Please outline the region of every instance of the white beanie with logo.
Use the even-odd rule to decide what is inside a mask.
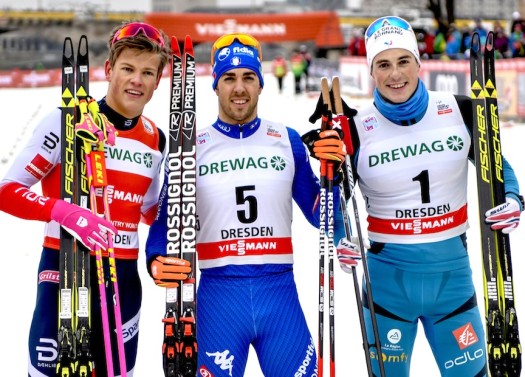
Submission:
[[[405,20],[399,17],[391,16],[379,18],[370,24],[365,33],[365,40],[368,65],[371,71],[374,58],[384,50],[397,48],[404,49],[412,53],[420,65],[420,56],[416,37],[410,24]]]

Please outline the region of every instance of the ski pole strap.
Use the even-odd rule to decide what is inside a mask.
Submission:
[[[78,115],[79,119],[75,126],[76,135],[80,138],[85,142],[92,144],[97,144],[100,142],[104,141],[104,137],[103,133],[100,129],[92,115],[88,109],[88,104],[87,100],[83,99],[78,101]]]
[[[115,145],[116,137],[118,133],[114,126],[108,119],[105,114],[101,113],[100,112],[99,106],[97,101],[90,97],[88,107],[89,111],[96,123],[99,128],[103,134],[103,141],[107,144],[111,146]]]

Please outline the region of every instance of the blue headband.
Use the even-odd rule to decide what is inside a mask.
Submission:
[[[246,68],[255,72],[259,79],[261,88],[264,84],[261,62],[258,51],[255,47],[243,45],[236,40],[229,46],[217,50],[214,57],[213,76],[213,82],[212,87],[215,91],[219,78],[225,73],[230,70],[237,68]]]

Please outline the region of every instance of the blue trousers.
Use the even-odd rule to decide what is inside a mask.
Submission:
[[[202,272],[197,297],[197,339],[199,348],[198,363],[201,373],[208,371],[215,377],[240,377],[244,376],[250,345],[255,349],[264,376],[281,377],[301,376],[308,377],[317,376],[317,360],[315,347],[299,302],[292,270],[288,272],[255,278],[237,277],[214,277]]]
[[[465,258],[458,259],[457,263],[450,263],[448,269],[439,271],[434,264],[415,266],[398,265],[378,255],[368,254],[368,262],[372,291],[382,353],[386,376],[408,377],[418,323],[421,322],[441,375],[446,377],[487,376],[484,325],[482,321],[476,299],[471,270],[467,261],[466,249],[462,251]],[[369,342],[373,343],[373,332],[366,297],[367,293],[365,288],[363,301],[367,308],[365,315]],[[371,351],[374,375],[379,376],[379,366],[377,360],[377,351],[374,347]],[[407,246],[383,245],[385,254],[396,254],[390,249],[398,247],[407,248]],[[461,248],[461,244],[456,242],[446,245]],[[417,245],[411,245],[412,249],[417,254]],[[444,254],[450,250],[443,250]]]
[[[38,279],[36,303],[29,335],[29,376],[56,376],[55,371],[57,360],[58,308],[59,286],[58,279],[59,253],[55,250],[44,248],[42,253],[38,271]],[[142,295],[142,288],[137,269],[137,261],[131,260],[117,260],[116,264],[124,339],[127,370],[132,371],[134,367],[137,355],[138,337],[138,328]],[[107,376],[106,360],[100,308],[100,297],[96,271],[95,258],[91,256],[91,334],[92,350],[97,377]],[[114,370],[115,376],[120,375],[117,346],[115,335],[114,307],[112,291],[106,283],[106,294],[110,328],[112,336],[112,347]],[[105,278],[109,277],[109,270],[108,261],[104,257],[104,270]]]

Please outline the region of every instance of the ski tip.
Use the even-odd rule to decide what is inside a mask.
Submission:
[[[492,51],[494,47],[494,35],[493,31],[489,31],[487,34],[487,36],[485,46],[485,50],[488,51]]]
[[[171,40],[171,45],[172,55],[180,56],[180,49],[178,41],[176,37],[172,35]]]
[[[471,40],[471,47],[470,49],[476,53],[478,53],[480,50],[480,37],[478,33],[476,32],[474,33],[473,34]]]
[[[191,53],[189,54],[193,55],[193,44],[192,39],[190,35],[186,35],[184,45],[184,49],[186,53]]]
[[[72,58],[74,53],[73,44],[72,40],[70,37],[66,37],[64,40],[63,49],[63,56],[68,58]]]
[[[86,35],[82,35],[79,40],[78,51],[78,55],[84,57],[87,59],[89,50],[88,45],[88,39]]]

